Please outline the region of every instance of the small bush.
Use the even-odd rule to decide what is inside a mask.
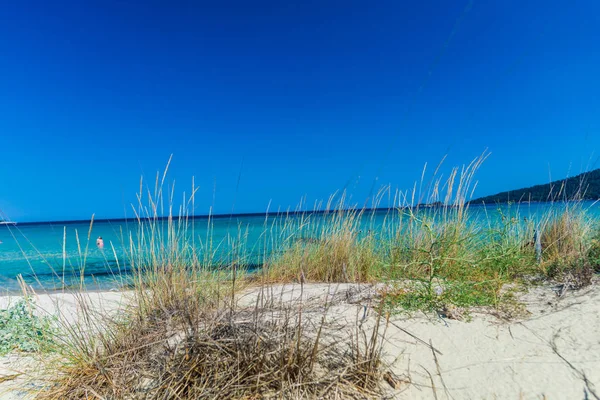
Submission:
[[[90,393],[103,398],[159,399],[172,398],[182,399],[297,398],[380,398],[381,359],[380,318],[376,323],[371,333],[360,327],[351,339],[332,341],[330,335],[335,333],[323,325],[325,317],[317,315],[313,321],[291,304],[276,310],[256,307],[252,309],[236,309],[224,308],[204,313],[200,321],[189,315],[190,309],[178,308],[166,313],[162,310],[148,313],[151,317],[121,325],[115,323],[105,327],[115,333],[89,357],[71,358],[71,363],[61,367],[59,377],[54,377],[51,388],[40,395],[41,399],[83,399]]]
[[[40,317],[33,314],[31,307],[27,299],[21,299],[6,309],[0,310],[0,355],[6,354],[12,351],[35,352],[49,349],[52,342],[52,327],[50,319],[46,317]]]

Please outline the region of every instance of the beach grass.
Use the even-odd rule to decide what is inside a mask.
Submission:
[[[61,325],[60,354],[49,362],[49,369],[53,371],[46,383],[46,388],[36,397],[44,399],[117,398],[237,399],[245,398],[381,398],[382,352],[387,320],[382,309],[371,324],[355,324],[344,338],[332,341],[333,331],[326,322],[331,304],[331,295],[321,300],[316,313],[301,302],[297,304],[283,301],[284,294],[273,294],[264,282],[251,284],[244,268],[243,235],[232,239],[225,266],[215,269],[215,265],[223,265],[224,260],[202,254],[189,241],[187,215],[185,209],[175,218],[169,208],[169,219],[160,219],[164,180],[156,179],[157,187],[144,205],[140,194],[137,210],[138,230],[136,238],[129,236],[128,255],[133,272],[129,282],[129,302],[116,316],[99,315],[88,307],[84,290],[79,294],[80,314],[75,321]],[[239,306],[235,295],[252,285],[257,295],[254,306]],[[210,238],[198,245],[204,250],[211,247]],[[330,282],[339,278],[332,274]]]
[[[318,213],[283,214],[274,219],[266,214],[260,242],[261,256],[258,268],[247,268],[255,259],[243,225],[223,242],[214,242],[211,217],[207,219],[206,237],[196,237],[192,220],[196,188],[174,209],[174,187],[166,185],[167,170],[157,175],[151,190],[141,181],[137,204],[133,208],[137,221],[135,232],[121,232],[121,243],[127,258],[116,262],[129,265],[131,274],[125,277],[116,275],[114,279],[127,283],[130,301],[117,316],[99,316],[87,307],[83,275],[79,292],[82,314],[75,323],[63,323],[54,341],[59,343],[60,362],[52,366],[54,372],[39,399],[106,398],[336,398],[379,398],[385,365],[381,354],[389,313],[424,311],[459,319],[473,307],[488,307],[498,310],[518,306],[513,295],[514,288],[552,279],[568,290],[589,285],[593,273],[600,271],[600,229],[577,199],[548,211],[533,221],[523,215],[518,204],[474,215],[469,201],[477,184],[474,175],[488,156],[486,152],[463,167],[452,169],[445,178],[437,169],[407,194],[383,189],[370,208],[349,204],[344,193],[332,197]],[[331,309],[330,297],[320,301],[318,314],[305,305],[286,302],[283,294],[273,294],[273,285],[292,284],[318,284],[363,283],[376,285],[379,297],[371,305],[376,319],[372,325],[357,322],[343,340],[332,341],[332,329],[326,322]],[[239,294],[251,291],[263,294],[252,307],[238,305]],[[395,198],[384,219],[375,219],[380,200],[387,196]],[[85,270],[85,249],[80,257]]]
[[[574,288],[589,284],[592,271],[598,268],[598,223],[588,216],[580,201],[574,199],[550,208],[534,222],[521,214],[519,203],[508,209],[500,207],[492,214],[474,216],[470,209],[470,198],[476,185],[475,174],[487,157],[485,153],[466,166],[452,169],[447,178],[437,177],[437,169],[427,186],[424,182],[414,186],[426,189],[395,195],[400,200],[395,208],[390,210],[383,224],[364,233],[364,220],[370,218],[366,209],[348,209],[341,203],[336,206],[339,211],[330,213],[327,222],[310,240],[297,241],[287,247],[285,251],[265,264],[265,276],[268,281],[345,282],[384,282],[389,301],[395,298],[395,308],[437,310],[448,305],[461,307],[494,306],[513,301],[511,294],[502,289],[509,284],[530,282],[532,277],[576,282]],[[536,250],[536,239],[540,237],[540,248]]]

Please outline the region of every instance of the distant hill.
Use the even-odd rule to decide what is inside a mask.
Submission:
[[[471,203],[505,203],[511,201],[517,202],[521,201],[525,202],[527,201],[538,202],[568,200],[587,200],[591,199],[595,200],[600,199],[600,168],[592,171],[569,178],[527,188],[503,192],[494,195],[482,197],[471,201]]]

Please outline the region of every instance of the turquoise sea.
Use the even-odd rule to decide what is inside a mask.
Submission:
[[[27,283],[35,289],[55,290],[70,285],[77,287],[82,276],[87,288],[116,289],[126,284],[126,277],[129,270],[128,249],[131,237],[135,243],[140,227],[135,220],[95,221],[90,229],[90,221],[66,222],[22,223],[15,226],[0,226],[0,290],[5,291],[19,291],[17,276],[21,275]],[[243,252],[248,256],[244,262],[256,268],[269,250],[277,247],[276,240],[288,234],[282,227],[286,222],[298,227],[309,219],[313,227],[327,218],[321,213],[312,214],[308,213],[284,215],[236,215],[214,218],[198,217],[188,220],[187,237],[194,240],[196,249],[208,248],[207,243],[212,243],[211,250],[216,261],[220,255],[231,254],[233,246],[244,245]],[[500,221],[502,215],[532,221],[538,220],[550,210],[561,210],[566,204],[533,203],[516,206],[471,206],[468,212],[470,219],[485,226]],[[376,229],[390,219],[390,214],[397,211],[379,210],[365,213],[360,222],[361,230]],[[591,202],[585,202],[579,205],[585,209],[589,218],[600,219],[600,204]],[[105,249],[97,249],[96,242],[97,237],[103,237]],[[309,237],[311,232],[295,232],[299,235]]]

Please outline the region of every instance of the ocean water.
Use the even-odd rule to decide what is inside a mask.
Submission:
[[[15,226],[0,226],[0,291],[19,291],[18,275],[22,276],[26,283],[36,289],[55,290],[67,287],[78,287],[82,279],[88,289],[117,289],[127,284],[127,278],[130,267],[129,245],[131,240],[138,243],[140,227],[136,221],[96,221],[90,226],[90,222],[19,224]],[[314,231],[328,220],[327,215],[317,214],[275,216],[271,215],[235,216],[209,219],[205,218],[190,219],[185,235],[189,244],[193,241],[195,250],[202,256],[209,256],[216,268],[223,264],[231,254],[245,254],[246,265],[258,266],[265,257],[278,248],[278,244],[293,235],[299,238],[310,238]],[[565,204],[532,203],[515,206],[471,206],[468,212],[469,218],[476,223],[486,226],[501,222],[503,216],[523,220],[538,221],[550,211],[564,210]],[[358,223],[361,232],[378,231],[383,226],[389,226],[397,211],[380,210],[365,213]],[[600,220],[600,204],[591,202],[584,202],[579,205],[589,218]],[[105,244],[104,250],[96,248],[96,238],[101,236]],[[307,224],[313,231],[307,230]]]

